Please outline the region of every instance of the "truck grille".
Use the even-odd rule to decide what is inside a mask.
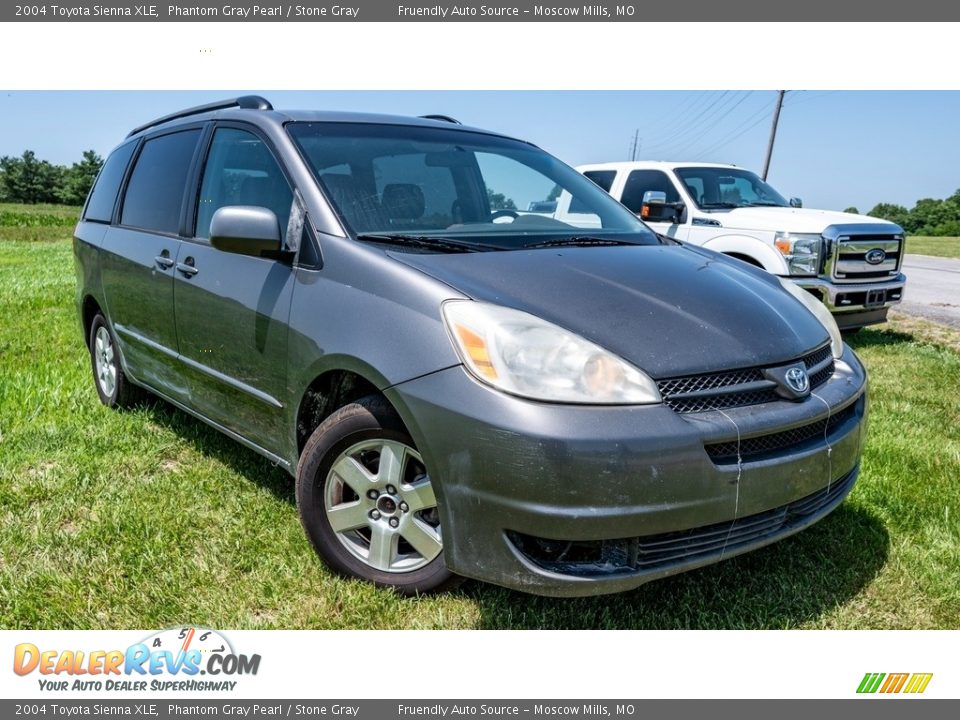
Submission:
[[[856,282],[879,281],[898,275],[901,263],[902,236],[895,235],[841,234],[833,244],[831,273],[833,278],[839,282]]]
[[[665,379],[656,381],[664,403],[676,411],[681,413],[705,411],[773,402],[781,399],[776,392],[776,384],[765,377],[761,367]],[[833,375],[835,368],[830,346],[826,345],[797,360],[803,362],[810,377],[810,384],[813,389],[823,384]]]
[[[506,534],[521,553],[537,565],[553,572],[584,577],[600,577],[625,572],[650,571],[722,556],[772,540],[794,529],[810,523],[812,519],[833,509],[840,503],[854,485],[858,472],[856,467],[849,473],[813,494],[777,508],[734,520],[680,531],[614,540],[582,541],[559,541],[540,538],[510,531]]]

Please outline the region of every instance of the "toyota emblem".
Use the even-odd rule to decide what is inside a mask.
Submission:
[[[785,376],[785,381],[791,389],[797,393],[806,393],[809,388],[809,379],[807,373],[801,368],[796,367],[788,369]]]

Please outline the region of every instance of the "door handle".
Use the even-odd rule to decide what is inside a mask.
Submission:
[[[161,254],[155,257],[155,263],[164,269],[168,269],[172,267],[175,263],[173,259],[169,256],[169,251],[164,250]]]
[[[183,263],[177,263],[176,266],[178,271],[187,277],[192,277],[200,271],[194,266],[194,260],[192,257],[188,257]]]

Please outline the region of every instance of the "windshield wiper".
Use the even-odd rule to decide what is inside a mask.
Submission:
[[[725,202],[714,202],[712,203],[701,203],[700,205],[701,209],[710,209],[714,208],[731,209],[742,207],[741,205],[735,203]]]
[[[489,244],[460,241],[451,238],[419,235],[393,234],[385,233],[383,234],[361,234],[356,237],[357,241],[408,246],[451,252],[475,252],[487,250],[504,250],[501,247]]]
[[[603,238],[588,236],[575,236],[573,237],[556,238],[523,245],[521,249],[530,249],[551,247],[574,246],[584,247],[591,246],[608,246],[631,245],[637,245],[638,243],[622,240],[607,238]]]
[[[755,206],[778,207],[788,207],[779,203],[771,202],[765,202],[759,201],[757,202],[753,202],[747,203],[747,206]]]

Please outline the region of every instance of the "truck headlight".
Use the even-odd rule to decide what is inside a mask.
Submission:
[[[779,278],[782,286],[805,306],[823,325],[828,332],[831,340],[831,349],[834,358],[838,360],[842,358],[844,348],[842,336],[835,320],[824,304],[810,293],[787,278]]]
[[[801,276],[810,276],[817,275],[819,271],[822,241],[821,236],[816,234],[777,232],[774,239],[776,248],[784,257],[787,263],[790,275]]]
[[[443,317],[454,344],[467,369],[480,381],[509,393],[537,400],[566,403],[623,405],[660,403],[661,399],[656,383],[644,373],[617,356],[578,336],[528,313],[491,304],[466,300],[453,300],[443,303]]]

